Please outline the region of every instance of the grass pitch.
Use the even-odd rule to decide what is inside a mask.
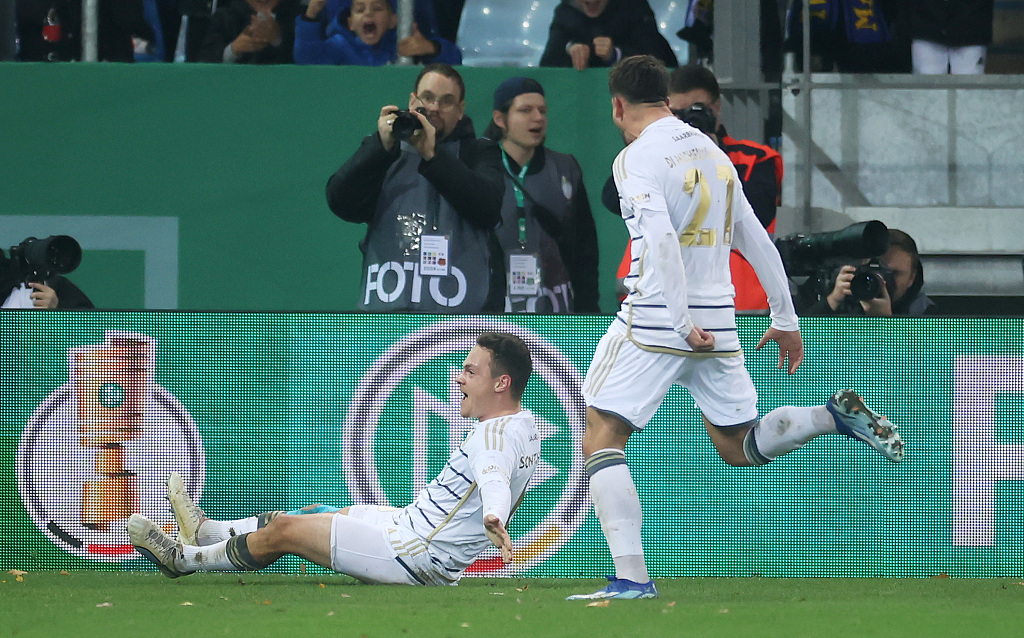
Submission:
[[[565,602],[567,594],[593,591],[602,585],[596,580],[466,578],[458,587],[438,588],[367,586],[338,575],[228,574],[198,574],[172,581],[154,572],[6,572],[0,579],[0,636],[150,637],[199,638],[206,636],[245,638],[264,636],[450,636],[454,637],[497,636],[690,636],[736,638],[747,635],[791,637],[946,636],[1021,637],[1024,633],[1024,581],[996,579],[808,579],[740,578],[659,580],[660,600],[616,601],[590,606],[587,601]]]

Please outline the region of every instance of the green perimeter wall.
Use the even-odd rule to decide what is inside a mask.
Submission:
[[[6,250],[28,236],[71,234],[83,243],[84,263],[71,277],[101,309],[272,310],[346,311],[355,309],[361,260],[358,245],[366,227],[341,221],[327,209],[323,190],[329,176],[355,151],[362,137],[374,131],[380,108],[387,103],[406,107],[418,67],[233,67],[217,65],[153,65],[0,63],[0,248]],[[622,140],[611,121],[605,70],[578,72],[559,69],[490,69],[461,67],[467,87],[467,111],[480,135],[490,118],[493,88],[509,76],[526,74],[539,80],[546,89],[550,120],[548,146],[575,155],[582,166],[601,241],[602,309],[614,310],[614,274],[628,236],[621,222],[600,204],[600,192]],[[73,220],[15,220],[12,216],[72,216]]]

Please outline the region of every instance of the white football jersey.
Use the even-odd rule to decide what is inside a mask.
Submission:
[[[540,456],[540,439],[532,412],[523,410],[515,414],[477,422],[461,445],[451,456],[441,471],[394,520],[402,526],[412,530],[426,543],[432,561],[438,570],[454,580],[486,549],[492,545],[485,533],[483,523],[483,504],[477,482],[484,472],[499,470],[508,478],[513,510],[523,496]]]
[[[753,266],[768,296],[773,327],[782,330],[798,330],[798,322],[780,256],[746,199],[737,172],[726,154],[705,134],[674,117],[668,116],[648,125],[638,138],[621,150],[612,167],[623,217],[631,236],[631,267],[624,282],[628,293],[610,330],[619,330],[644,349],[684,354],[692,351],[684,339],[695,325],[714,333],[718,357],[741,352],[736,330],[729,255],[733,246],[741,250]]]

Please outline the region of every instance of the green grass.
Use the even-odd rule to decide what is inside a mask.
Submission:
[[[173,581],[151,572],[32,572],[22,575],[2,574],[0,586],[0,636],[150,637],[199,638],[210,635],[249,638],[264,636],[523,636],[645,636],[758,637],[979,636],[986,638],[1024,635],[1024,582],[998,579],[778,579],[766,578],[680,579],[659,581],[660,600],[614,601],[603,607],[564,601],[566,595],[594,590],[601,584],[594,580],[542,579],[464,579],[458,587],[438,588],[367,586],[337,575],[199,574]]]

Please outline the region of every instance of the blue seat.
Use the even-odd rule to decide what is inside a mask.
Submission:
[[[500,66],[523,67],[533,67],[538,65],[547,41],[550,23],[559,0],[533,0],[529,2],[509,2],[505,0],[466,0],[459,25],[457,43],[463,54],[463,64],[467,66],[492,67]]]
[[[659,31],[667,41],[674,52],[680,65],[685,65],[689,59],[689,52],[688,43],[680,38],[676,34],[685,24],[686,14],[689,3],[685,0],[648,0],[649,5],[654,13]]]

